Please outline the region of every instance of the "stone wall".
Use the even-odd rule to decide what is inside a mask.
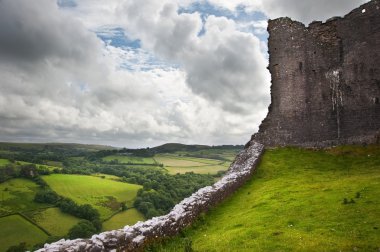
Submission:
[[[380,0],[373,0],[354,10],[342,18],[338,17],[332,18],[324,22],[313,22],[307,27],[303,24],[287,18],[281,18],[269,21],[268,27],[269,37],[269,69],[272,77],[271,96],[272,102],[267,116],[262,123],[257,134],[251,138],[268,146],[276,146],[292,145],[301,146],[317,146],[321,147],[339,144],[351,144],[379,142],[380,132]]]
[[[166,215],[153,218],[144,222],[139,222],[132,226],[127,226],[122,229],[110,231],[95,235],[88,239],[63,240],[50,244],[45,244],[43,249],[37,250],[40,252],[46,252],[95,251],[141,251],[145,245],[163,237],[175,235],[183,228],[191,224],[201,213],[206,211],[220,202],[235,191],[251,177],[259,162],[264,146],[256,142],[251,142],[249,147],[239,153],[234,161],[231,165],[226,175],[212,186],[204,187],[179,203]]]

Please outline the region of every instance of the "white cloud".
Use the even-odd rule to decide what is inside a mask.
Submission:
[[[204,97],[227,111],[242,114],[246,114],[254,108],[265,110],[269,99],[269,75],[266,69],[267,62],[260,48],[260,40],[252,34],[240,32],[234,21],[222,17],[208,16],[204,25],[205,33],[201,36],[197,36],[202,28],[202,22],[199,13],[185,14],[187,13],[178,14],[178,5],[167,2],[159,2],[151,0],[142,2],[138,1],[129,1],[125,2],[119,13],[125,20],[125,29],[129,31],[132,36],[141,40],[143,46],[167,59],[180,63],[187,75],[187,83],[193,92]]]
[[[269,75],[265,68],[267,64],[264,42],[255,37],[265,30],[265,21],[241,22],[209,15],[203,24],[199,13],[178,13],[179,6],[186,6],[193,1],[166,0],[158,1],[116,0],[97,2],[90,0],[77,1],[76,8],[59,8],[51,0],[40,0],[39,4],[25,0],[0,0],[0,141],[52,141],[101,143],[123,146],[150,146],[167,142],[200,143],[209,144],[244,143],[256,129],[266,113],[269,100]],[[293,1],[226,1],[210,0],[210,3],[233,10],[239,5],[246,5],[246,10],[263,10],[269,16],[286,15],[303,20],[334,14],[327,9],[339,9],[337,13],[352,7],[354,1],[346,1],[338,5],[336,0],[331,4],[307,1],[308,5]],[[111,28],[123,26],[128,36],[141,40],[142,48],[118,48],[102,42],[93,31],[113,32]],[[205,32],[198,36],[203,27]]]

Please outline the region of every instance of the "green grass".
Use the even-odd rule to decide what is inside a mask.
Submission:
[[[135,164],[154,164],[156,163],[153,158],[147,157],[126,156],[124,156],[116,155],[113,155],[105,157],[104,156],[103,160],[108,162],[116,160],[120,163],[124,163],[126,164],[130,163]]]
[[[49,205],[37,203],[33,201],[35,195],[38,190],[40,190],[38,185],[31,181],[26,179],[21,179],[12,179],[2,183],[0,183],[0,215],[3,215],[17,212],[28,211],[48,206]]]
[[[51,235],[61,237],[65,236],[68,232],[70,228],[80,221],[80,219],[65,213],[61,212],[59,208],[49,208],[41,211],[37,211],[32,215],[32,219],[39,225],[49,232]]]
[[[52,174],[47,176],[43,176],[43,178],[54,191],[63,196],[70,198],[79,204],[90,204],[99,211],[102,219],[105,219],[120,209],[120,202],[126,202],[128,206],[133,204],[137,192],[142,186],[114,181],[93,176],[76,175]]]
[[[380,146],[370,146],[368,147],[341,147],[324,151],[316,151],[293,148],[283,148],[266,151],[256,174],[241,188],[231,197],[226,200],[220,205],[211,210],[195,224],[184,232],[182,237],[178,236],[156,247],[160,251],[183,251],[185,241],[192,241],[193,251],[378,251],[380,243]],[[345,197],[350,203],[351,199],[356,203],[343,204]]]
[[[119,213],[113,216],[108,220],[104,222],[103,223],[103,231],[107,231],[122,228],[127,225],[132,225],[139,221],[141,221],[145,219],[143,215],[138,211],[134,208],[132,208],[125,211]]]
[[[4,166],[10,163],[11,162],[7,159],[0,159],[0,166]]]
[[[29,248],[33,245],[37,243],[41,243],[45,241],[48,236],[40,229],[33,224],[26,220],[22,217],[18,215],[13,215],[9,216],[0,218],[0,252],[6,251],[9,246],[17,245],[22,242],[26,242],[26,243]]]

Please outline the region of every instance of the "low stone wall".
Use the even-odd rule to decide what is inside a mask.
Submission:
[[[250,178],[257,166],[264,149],[262,144],[255,142],[250,142],[246,149],[240,152],[230,167],[226,175],[213,185],[202,188],[178,204],[166,215],[153,218],[144,222],[139,222],[132,226],[126,226],[122,229],[115,230],[101,233],[93,236],[89,239],[61,240],[51,244],[47,244],[38,252],[83,251],[137,251],[142,250],[145,245],[155,241],[164,237],[176,235],[180,230],[194,222],[202,212],[205,212],[233,193]]]

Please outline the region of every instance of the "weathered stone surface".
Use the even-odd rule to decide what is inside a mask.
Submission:
[[[269,37],[269,67],[272,77],[271,96],[272,102],[267,116],[262,123],[258,133],[251,138],[262,143],[267,147],[274,146],[294,145],[298,146],[321,147],[339,144],[350,144],[379,142],[380,134],[380,23],[380,0],[373,0],[354,10],[342,18],[337,17],[329,19],[326,23],[318,22],[313,22],[306,28],[302,23],[286,18],[281,18],[269,21],[268,27]]]
[[[95,252],[102,251],[141,251],[145,245],[163,237],[175,235],[183,228],[191,224],[201,213],[206,211],[220,202],[232,193],[249,179],[256,168],[264,149],[262,144],[255,142],[251,142],[249,147],[239,153],[234,161],[231,165],[226,175],[213,185],[202,188],[178,204],[166,215],[153,218],[144,222],[139,222],[132,226],[126,226],[122,229],[102,233],[95,235],[90,239],[61,240],[51,244],[45,244],[43,249],[37,251],[42,252],[84,251],[91,251]]]

